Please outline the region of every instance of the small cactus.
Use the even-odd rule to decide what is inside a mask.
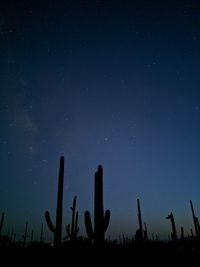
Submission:
[[[172,239],[173,242],[177,242],[177,235],[175,223],[173,213],[171,212],[166,218],[166,219],[170,219],[172,227],[172,231],[171,235]]]
[[[71,226],[69,223],[66,227],[67,237],[65,239],[69,237],[72,244],[75,240],[79,231],[78,222],[78,211],[76,211],[76,195],[73,200],[73,204],[71,208],[72,212],[72,217]]]
[[[89,211],[85,211],[85,221],[86,231],[89,238],[93,240],[93,243],[95,247],[103,247],[105,242],[105,233],[108,227],[110,218],[110,211],[106,210],[104,215],[103,200],[103,169],[101,165],[98,165],[98,170],[95,174],[95,178],[94,199],[94,228],[92,228],[91,216]]]
[[[63,193],[64,175],[64,157],[62,156],[61,155],[60,160],[59,176],[58,183],[58,187],[57,202],[56,219],[56,223],[55,228],[50,218],[50,216],[49,211],[46,211],[45,214],[46,221],[49,228],[54,234],[54,245],[55,247],[59,247],[61,246],[62,232],[62,215],[63,197]]]

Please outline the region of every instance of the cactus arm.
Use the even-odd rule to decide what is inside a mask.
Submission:
[[[85,221],[86,231],[89,238],[92,239],[94,236],[94,231],[93,233],[91,218],[90,213],[89,211],[85,211],[84,217],[85,215]]]
[[[104,231],[105,233],[107,229],[109,224],[110,218],[110,210],[106,210],[105,212],[104,221]]]
[[[48,226],[51,232],[52,231],[54,234],[56,232],[56,228],[53,226],[50,216],[49,211],[46,211],[45,214],[45,218]]]

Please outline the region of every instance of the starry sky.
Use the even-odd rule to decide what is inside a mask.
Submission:
[[[107,235],[117,238],[122,234],[133,236],[138,226],[136,198],[140,198],[143,219],[147,224],[150,236],[153,231],[165,239],[171,230],[170,223],[164,218],[173,211],[179,234],[181,225],[188,234],[193,225],[189,202],[192,198],[197,217],[200,212],[200,87],[200,1],[187,0],[159,1],[138,0],[132,1],[121,0],[111,1],[101,0],[97,1],[55,0],[43,1],[19,0],[17,1],[2,1],[0,9],[0,167],[0,212],[5,212],[4,233],[13,227],[17,233],[17,239],[21,239],[27,220],[30,232],[34,228],[35,239],[39,239],[40,225],[44,223],[45,238],[52,241],[52,235],[45,224],[44,211],[49,210],[55,222],[55,216],[59,159],[61,155],[65,155],[64,212],[63,225],[69,224],[71,217],[70,208],[74,195],[77,195],[77,208],[80,214],[79,222],[81,235],[86,235],[83,218],[84,211],[87,209],[93,212],[93,198],[94,176],[98,164],[102,164],[104,169],[104,209],[111,209],[111,219]]]

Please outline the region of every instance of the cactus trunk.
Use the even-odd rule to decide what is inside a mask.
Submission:
[[[139,237],[141,240],[142,242],[144,238],[143,237],[143,233],[142,222],[142,218],[140,206],[140,201],[141,200],[137,199],[138,213],[139,228],[139,233],[138,231]]]
[[[64,171],[64,157],[61,157],[60,162],[59,176],[58,185],[57,203],[56,218],[56,229],[54,237],[54,244],[59,245],[57,246],[61,245],[62,233],[62,219],[63,201],[63,189]]]
[[[190,204],[192,212],[193,219],[194,225],[196,236],[198,238],[200,234],[198,230],[199,230],[198,227],[198,226],[195,214],[192,202],[190,199]]]
[[[103,225],[104,227],[103,219],[104,221],[103,206],[103,182],[102,178],[103,174],[102,172],[102,168],[99,167],[98,172],[95,173],[95,177],[94,204],[94,225],[95,239],[95,243],[102,246],[104,242],[104,232]]]
[[[54,234],[54,245],[55,247],[59,247],[61,246],[62,234],[62,219],[63,201],[63,193],[64,175],[64,158],[62,155],[60,158],[60,166],[59,170],[58,187],[57,201],[56,218],[56,223],[55,228],[51,221],[49,212],[47,211],[45,212],[45,216],[47,224],[49,228]]]

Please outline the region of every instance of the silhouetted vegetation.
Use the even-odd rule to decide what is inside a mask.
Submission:
[[[139,199],[137,199],[138,214],[139,228],[138,230],[137,228],[136,235],[136,242],[139,243],[143,242],[144,240],[144,236],[142,223],[142,219],[140,205]]]
[[[172,231],[171,236],[173,242],[177,242],[177,234],[174,218],[172,211],[166,218],[166,219],[170,219],[172,227]]]
[[[55,247],[59,247],[61,246],[62,236],[62,220],[63,194],[64,175],[64,158],[65,157],[61,156],[60,161],[59,175],[58,182],[58,189],[57,200],[56,219],[56,223],[55,228],[50,218],[50,216],[49,211],[46,211],[45,214],[46,221],[49,228],[54,234],[54,243]]]
[[[200,254],[200,228],[198,218],[195,213],[191,199],[190,203],[194,225],[195,236],[191,228],[191,235],[185,236],[183,227],[181,227],[181,232],[180,237],[178,236],[173,213],[172,212],[165,218],[170,220],[172,229],[171,236],[168,241],[160,241],[158,235],[152,234],[151,240],[148,235],[146,222],[143,224],[141,208],[139,199],[137,199],[138,219],[139,228],[137,230],[135,236],[129,238],[122,235],[119,240],[105,239],[105,233],[108,227],[110,220],[110,209],[104,212],[103,201],[103,167],[99,165],[94,177],[94,223],[92,223],[90,212],[86,210],[84,215],[86,231],[88,238],[82,236],[78,236],[79,231],[78,222],[79,214],[76,208],[77,196],[74,197],[71,209],[71,223],[66,225],[67,236],[62,239],[62,223],[63,201],[64,168],[64,157],[60,157],[60,162],[58,184],[56,218],[55,227],[50,219],[50,215],[48,211],[45,212],[45,216],[48,227],[54,233],[54,240],[53,244],[45,243],[43,233],[43,222],[41,226],[39,241],[34,241],[34,230],[30,231],[32,235],[28,236],[28,220],[25,224],[24,234],[22,236],[21,234],[22,240],[16,241],[16,235],[14,228],[8,229],[7,234],[3,234],[4,224],[4,213],[2,213],[0,223],[0,244],[1,248],[40,248],[50,250],[54,250],[54,248],[60,248],[61,251],[65,251],[66,248],[71,249],[81,249],[86,250],[100,248],[105,250],[103,251],[121,251],[150,252],[184,252],[182,253],[189,252]]]
[[[198,217],[196,217],[193,206],[191,199],[190,202],[192,213],[194,225],[195,230],[196,234],[196,237],[199,238],[200,236],[200,227],[198,219]]]
[[[68,238],[70,239],[71,245],[74,245],[75,240],[76,242],[77,235],[79,231],[78,222],[78,211],[76,211],[76,197],[75,195],[73,202],[73,204],[71,208],[72,212],[72,215],[71,224],[68,224],[66,227],[67,236],[64,239],[64,240]]]
[[[103,202],[103,169],[101,165],[98,165],[98,170],[95,174],[95,180],[94,201],[94,225],[92,229],[91,215],[90,217],[90,211],[85,211],[85,222],[86,230],[88,237],[92,240],[95,247],[102,247],[104,246],[105,238],[105,233],[108,227],[110,218],[110,211],[106,210],[104,215]]]

